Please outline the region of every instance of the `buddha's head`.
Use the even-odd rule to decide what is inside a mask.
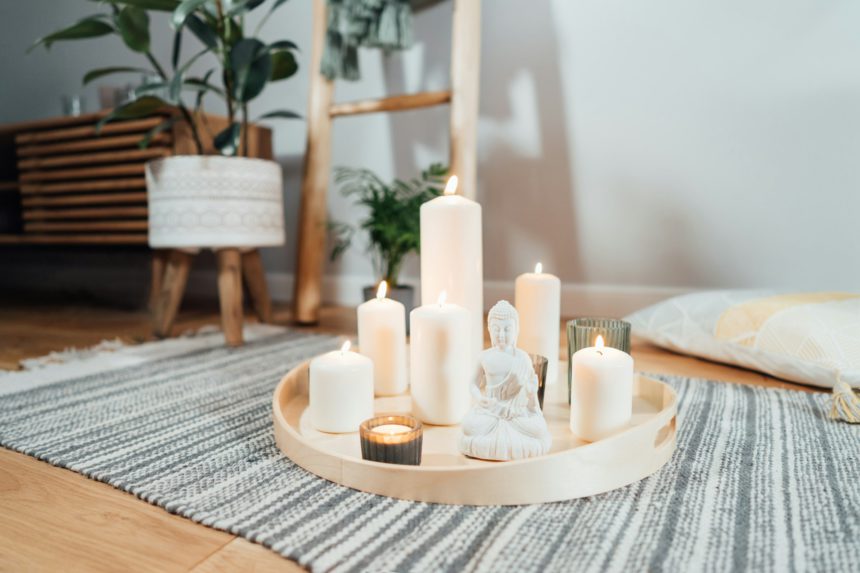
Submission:
[[[515,308],[505,300],[501,300],[494,305],[490,310],[488,316],[488,329],[493,347],[503,350],[509,350],[515,348],[518,334],[518,314]]]

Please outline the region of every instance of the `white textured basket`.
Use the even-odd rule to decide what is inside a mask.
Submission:
[[[284,227],[281,166],[273,161],[253,158],[210,156],[176,156],[151,161],[146,164],[146,175],[149,209],[149,245],[154,248],[200,248],[277,246],[284,244]]]

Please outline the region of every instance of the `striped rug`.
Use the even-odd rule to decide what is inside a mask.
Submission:
[[[270,426],[270,396],[281,375],[298,362],[340,344],[334,337],[283,332],[255,340],[238,350],[210,343],[171,357],[147,360],[101,372],[82,370],[75,376],[25,390],[0,383],[0,444],[110,484],[184,517],[255,541],[316,571],[468,571],[739,570],[794,571],[856,570],[860,561],[860,427],[827,420],[827,396],[680,378],[665,378],[679,391],[679,445],[673,460],[653,477],[610,493],[576,501],[524,507],[460,507],[400,501],[349,490],[308,474],[283,457],[275,447]]]

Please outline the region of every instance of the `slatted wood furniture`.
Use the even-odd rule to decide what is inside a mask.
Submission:
[[[148,148],[140,149],[138,143],[147,132],[163,121],[168,113],[150,118],[108,123],[98,135],[94,124],[108,112],[14,124],[0,128],[0,192],[6,200],[11,192],[19,196],[19,206],[14,215],[20,218],[14,232],[0,233],[0,244],[109,245],[147,245],[148,216],[144,167],[148,159],[196,153],[189,127],[183,122],[176,122],[171,129],[154,136]],[[219,265],[219,291],[225,335],[229,344],[241,344],[242,306],[242,276],[246,282],[255,310],[262,321],[270,320],[270,302],[259,252],[224,249],[217,253]],[[153,312],[155,334],[168,336],[178,311],[194,255],[185,251],[153,251],[150,307]],[[272,159],[271,130],[253,125],[249,131],[248,156]],[[206,115],[201,123],[207,153],[213,153],[210,136],[226,127],[226,118]]]
[[[326,201],[330,171],[331,125],[333,118],[365,113],[402,111],[450,103],[450,172],[459,176],[461,191],[472,198],[476,190],[476,158],[480,49],[480,0],[453,0],[453,18],[450,90],[393,96],[374,100],[337,104],[333,103],[334,84],[319,73],[326,33],[326,0],[314,0],[308,132],[303,178],[298,261],[295,291],[295,318],[298,323],[314,324],[318,321],[321,302],[321,285],[325,252],[326,226]]]

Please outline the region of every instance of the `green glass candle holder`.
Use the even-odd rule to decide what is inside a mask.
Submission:
[[[570,404],[572,383],[572,356],[577,350],[594,346],[597,336],[602,336],[605,346],[615,348],[629,354],[630,350],[631,327],[630,323],[620,319],[592,317],[584,317],[567,321],[566,328],[568,343],[568,402]]]

